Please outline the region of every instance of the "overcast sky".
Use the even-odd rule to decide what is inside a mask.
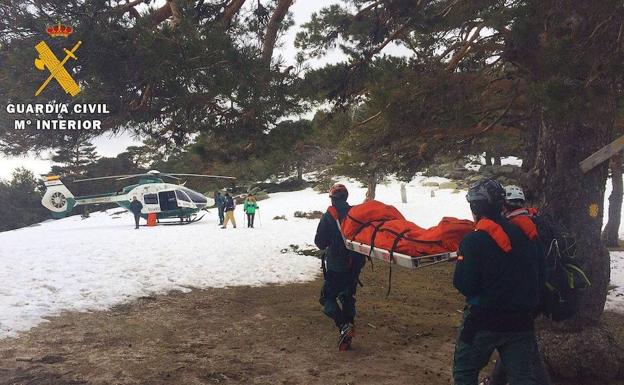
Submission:
[[[297,51],[294,46],[295,36],[301,25],[309,20],[312,14],[329,5],[339,3],[339,0],[296,0],[291,9],[295,24],[279,42],[275,54],[281,55],[287,64],[294,64]],[[37,174],[44,174],[48,172],[52,163],[48,160],[50,152],[41,154],[17,158],[7,158],[0,155],[0,178],[9,178],[13,170],[17,167],[25,167]],[[93,141],[100,156],[114,156],[123,151],[127,146],[140,144],[140,140],[127,134],[116,136],[104,134]],[[312,60],[308,64],[313,67],[318,67],[325,64],[342,61],[345,57],[339,52],[330,52],[327,56],[319,60]],[[405,49],[394,45],[389,45],[383,52],[398,55],[405,54]],[[164,3],[165,0],[158,0],[154,6]]]

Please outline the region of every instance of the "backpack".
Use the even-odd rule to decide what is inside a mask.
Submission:
[[[538,232],[538,240],[544,252],[545,264],[545,284],[542,291],[540,309],[543,314],[554,321],[562,321],[572,318],[578,311],[580,297],[583,291],[591,285],[590,281],[579,265],[575,255],[576,247],[574,238],[569,231],[551,217],[547,215],[537,215],[532,218],[536,225]]]

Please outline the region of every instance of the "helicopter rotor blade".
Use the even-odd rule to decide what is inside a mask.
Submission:
[[[170,174],[164,174],[167,175],[186,176],[198,177],[213,178],[232,179],[236,179],[235,177],[216,175],[193,174],[183,173],[172,173]]]
[[[151,175],[149,174],[132,174],[134,175],[129,175],[123,176],[117,179],[118,180],[123,180],[132,178],[137,177]]]
[[[181,180],[181,178],[179,178],[170,174],[161,174],[159,175],[163,177],[167,177],[177,180]]]
[[[111,176],[99,177],[80,179],[74,180],[74,182],[81,182],[99,180],[111,179],[120,178],[128,178],[136,175],[117,175],[115,176]],[[137,174],[140,175],[142,174]]]

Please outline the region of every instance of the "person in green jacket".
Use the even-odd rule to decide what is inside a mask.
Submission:
[[[245,200],[244,203],[244,212],[246,213],[247,217],[247,226],[248,228],[252,228],[254,227],[254,223],[255,213],[258,208],[259,210],[256,199],[253,194],[249,194]]]

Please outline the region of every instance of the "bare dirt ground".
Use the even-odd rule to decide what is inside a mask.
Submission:
[[[451,266],[438,266],[413,272],[394,269],[392,294],[386,300],[387,267],[376,264],[374,273],[368,264],[362,277],[365,286],[358,293],[357,335],[351,352],[337,352],[337,332],[332,324],[321,312],[317,301],[321,281],[281,286],[199,290],[145,298],[101,312],[63,314],[17,338],[0,340],[0,384],[41,385],[106,384],[337,384],[451,384],[452,355],[456,328],[460,320],[462,300],[451,287]],[[618,328],[621,337],[623,317],[610,314],[606,319]]]

